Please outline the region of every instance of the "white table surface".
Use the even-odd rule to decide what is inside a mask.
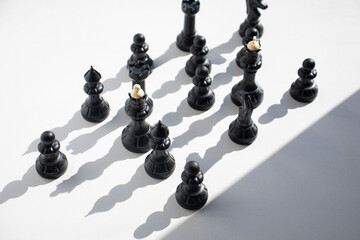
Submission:
[[[241,39],[237,32],[240,24],[246,17],[245,0],[201,1],[201,8],[195,19],[198,33],[205,36],[210,50],[209,57],[213,64],[212,76],[216,102],[208,112],[199,112],[191,109],[186,102],[187,93],[192,87],[191,79],[184,72],[185,63],[190,55],[176,49],[175,39],[182,29],[184,16],[181,10],[181,1],[160,0],[156,1],[89,1],[1,0],[0,5],[0,67],[2,80],[0,139],[0,240],[84,239],[88,240],[109,239],[173,239],[320,240],[360,240],[360,234],[360,125],[360,75],[359,46],[360,2],[355,0],[336,0],[268,1],[269,8],[262,12],[261,20],[265,28],[262,44],[263,65],[256,78],[265,91],[264,101],[253,113],[253,119],[259,129],[258,137],[252,145],[246,147],[232,143],[227,136],[228,124],[237,117],[238,110],[232,103],[229,96],[232,86],[242,79],[243,72],[234,64],[234,59],[241,46]],[[121,132],[131,119],[124,113],[124,104],[131,89],[131,81],[125,67],[130,51],[133,35],[140,32],[144,34],[149,45],[148,54],[155,60],[155,69],[146,81],[147,92],[154,102],[154,111],[146,121],[154,125],[159,119],[169,126],[172,141],[171,152],[175,157],[177,166],[172,176],[162,182],[146,176],[143,165],[146,154],[136,154],[126,151],[121,143]],[[174,195],[185,163],[191,160],[198,161],[205,176],[204,182],[210,191],[206,207],[195,212],[182,209],[176,202]],[[40,135],[44,130],[52,130],[61,144],[61,151],[67,155],[69,162],[68,171],[58,179],[51,181],[38,177],[34,167]],[[91,124],[82,119],[79,110],[86,97],[82,89],[85,82],[83,75],[91,66],[100,72],[105,89],[103,96],[111,105],[110,116],[103,123]],[[315,58],[318,77],[319,95],[313,103],[307,105],[291,100],[288,92],[290,85],[297,77],[297,71],[306,57]]]

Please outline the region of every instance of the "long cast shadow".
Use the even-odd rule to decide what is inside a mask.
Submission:
[[[220,121],[228,116],[233,115],[238,115],[238,107],[233,104],[232,103],[228,94],[224,99],[220,109],[213,114],[208,117],[194,122],[190,125],[188,130],[181,135],[174,138],[171,148],[180,148],[188,144],[192,140],[198,137],[207,135],[212,129],[216,123],[220,122]]]
[[[280,99],[280,104],[274,104],[270,106],[267,110],[267,112],[260,116],[258,120],[260,124],[265,124],[269,123],[278,118],[281,118],[287,115],[289,109],[294,109],[305,106],[308,104],[306,103],[298,102],[291,97],[288,89],[283,95],[281,101]]]
[[[134,237],[137,239],[142,239],[150,236],[153,232],[162,230],[169,226],[171,219],[174,219],[194,214],[194,211],[187,210],[180,207],[176,201],[174,193],[168,199],[164,206],[162,211],[155,212],[148,216],[145,223],[144,223],[137,228],[134,233]],[[192,239],[191,237],[187,239]]]
[[[175,126],[181,123],[184,118],[187,117],[191,117],[203,113],[202,111],[198,111],[193,109],[189,106],[187,102],[187,98],[185,98],[179,105],[176,110],[176,112],[170,112],[164,115],[162,119],[162,121],[165,125],[170,126]]]
[[[49,195],[52,197],[59,195],[57,194],[65,193],[69,193],[73,191],[76,187],[87,181],[90,181],[96,179],[102,175],[106,168],[107,168],[117,161],[120,161],[137,158],[140,155],[127,151],[123,146],[121,140],[121,136],[115,140],[113,145],[107,154],[101,158],[91,162],[86,163],[80,167],[76,174],[75,174],[68,179],[63,181],[57,185],[56,190]]]
[[[54,128],[49,131],[51,131],[55,133],[56,137],[56,139],[60,142],[67,138],[70,133],[76,130],[78,130],[91,127],[95,125],[94,123],[91,123],[83,119],[79,109],[73,116],[64,126]],[[33,140],[26,151],[26,152],[22,154],[25,155],[37,151],[37,146],[40,142],[40,138],[36,138],[38,139]],[[40,136],[41,132],[39,135]]]
[[[170,44],[168,49],[161,55],[155,59],[154,60],[154,68],[158,68],[159,67],[165,63],[173,59],[183,56],[188,55],[189,53],[182,51],[178,49],[175,42],[171,44]]]
[[[207,149],[202,159],[198,153],[191,153],[187,158],[187,162],[192,160],[197,161],[199,162],[200,166],[202,172],[205,173],[213,167],[216,163],[222,159],[225,155],[234,151],[240,151],[246,148],[248,146],[244,145],[239,145],[232,142],[229,137],[227,131],[225,131],[221,136],[217,144]]]
[[[185,68],[182,68],[175,77],[175,79],[171,81],[167,81],[162,84],[160,89],[156,90],[152,95],[152,96],[154,99],[158,99],[163,97],[171,93],[174,93],[181,89],[181,86],[184,85],[192,84],[192,80],[191,79],[186,73],[184,69]]]
[[[117,73],[115,78],[110,78],[103,81],[104,89],[103,94],[109,91],[113,91],[119,88],[123,82],[130,82],[132,81],[128,74],[128,71],[126,65],[122,67],[118,73]]]
[[[196,214],[163,238],[172,240],[189,239],[290,239],[294,240],[315,239],[337,240],[342,239],[359,239],[360,233],[358,226],[360,219],[360,190],[359,186],[360,178],[360,152],[358,140],[360,133],[360,111],[359,107],[360,97],[360,91],[358,91],[303,132],[249,173],[208,204],[202,214]],[[205,228],[207,231],[198,231]]]
[[[23,195],[27,192],[30,187],[34,187],[47,184],[48,183],[52,181],[52,180],[47,179],[40,177],[37,173],[34,165],[32,165],[23,176],[21,180],[16,180],[11,182],[6,185],[0,193],[0,204],[2,204],[13,198],[17,198]]]
[[[214,75],[213,80],[211,87],[213,89],[215,89],[220,86],[223,85],[227,84],[231,82],[235,76],[238,77],[243,75],[243,70],[236,65],[235,60],[232,60],[229,64],[225,71],[226,72],[216,73],[218,74]]]
[[[222,55],[222,54],[227,53],[232,53],[237,47],[242,45],[242,39],[239,35],[237,31],[235,32],[234,32],[230,39],[226,42],[221,44],[214,48],[210,49],[208,56],[208,57],[212,63],[217,65],[222,64],[226,62],[226,60]],[[234,55],[234,60],[236,56],[237,55]]]
[[[154,179],[147,175],[144,169],[144,163],[137,168],[136,172],[128,183],[118,185],[114,187],[110,190],[109,194],[98,199],[95,203],[93,207],[86,216],[86,217],[93,214],[97,213],[104,212],[111,210],[117,203],[123,202],[129,199],[132,195],[135,190],[151,185],[157,184],[161,180]]]
[[[112,132],[120,127],[125,126],[129,121],[124,110],[124,106],[118,110],[117,114],[113,117],[113,119],[103,125],[92,132],[90,133],[84,134],[70,141],[66,148],[68,152],[69,151],[72,151],[71,154],[76,154],[83,153],[88,150],[95,146],[99,139],[103,138],[103,137]]]

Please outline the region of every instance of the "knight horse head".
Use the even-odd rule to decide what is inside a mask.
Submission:
[[[264,10],[267,9],[268,6],[267,3],[262,0],[246,0],[247,6],[248,19],[249,18],[258,19],[261,15],[261,14],[258,9],[259,8]]]

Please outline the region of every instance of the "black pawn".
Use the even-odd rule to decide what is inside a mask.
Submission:
[[[239,33],[241,37],[244,37],[246,31],[249,27],[253,27],[257,29],[259,33],[259,37],[260,39],[263,34],[264,29],[260,21],[261,12],[257,9],[259,8],[264,10],[268,8],[268,5],[262,0],[246,0],[247,12],[247,17],[244,22],[240,25]]]
[[[242,95],[249,95],[251,99],[253,109],[257,108],[263,101],[264,93],[263,89],[257,83],[255,80],[257,70],[261,68],[262,62],[262,55],[258,52],[262,49],[260,49],[260,42],[254,37],[253,41],[249,42],[247,46],[245,56],[241,58],[240,65],[244,71],[243,80],[242,80],[232,88],[231,93],[231,100],[235,105],[240,106],[241,104],[240,99]]]
[[[100,96],[103,90],[103,85],[100,81],[101,77],[100,73],[98,72],[91,66],[90,70],[85,73],[84,77],[87,83],[84,86],[84,91],[89,95],[86,100],[81,107],[81,113],[84,119],[90,122],[101,122],[107,118],[109,114],[110,110],[109,103]]]
[[[40,138],[41,142],[38,145],[38,149],[40,154],[36,161],[35,167],[39,175],[45,178],[54,179],[59,177],[64,174],[68,166],[68,162],[66,157],[63,153],[59,151],[60,149],[60,143],[55,138],[55,134],[50,131],[46,131],[42,133]]]
[[[207,67],[210,73],[211,71],[211,63],[207,57],[207,55],[209,51],[208,47],[206,45],[206,41],[205,37],[198,35],[200,36],[196,36],[194,40],[193,45],[191,48],[191,53],[193,54],[190,58],[186,63],[185,72],[192,78],[195,74],[196,68],[199,66],[203,65]]]
[[[128,150],[132,152],[139,153],[144,153],[150,150],[151,148],[149,144],[150,134],[150,126],[145,120],[152,112],[153,105],[153,101],[142,90],[138,84],[136,84],[133,91],[129,95],[129,101],[125,105],[125,112],[132,120],[124,129],[121,136],[124,147]]]
[[[243,47],[241,49],[237,54],[236,59],[236,64],[241,68],[242,68],[240,63],[243,56],[245,56],[247,47],[245,46],[251,41],[252,41],[254,36],[258,38],[259,37],[259,33],[257,29],[252,27],[251,27],[246,30],[245,36],[242,40]]]
[[[184,170],[181,175],[182,183],[178,185],[175,196],[177,201],[180,206],[186,209],[193,210],[197,210],[201,208],[206,204],[208,197],[208,191],[206,187],[203,183],[204,176],[200,169],[199,164],[194,161],[189,161],[185,166]]]
[[[196,35],[195,22],[195,15],[199,12],[200,6],[200,2],[197,0],[182,0],[182,10],[185,14],[184,24],[184,28],[181,33],[177,36],[176,44],[179,49],[183,51],[190,52],[190,49],[193,43],[194,39]]]
[[[236,119],[231,123],[229,127],[228,134],[231,140],[236,143],[238,144],[245,145],[249,145],[254,142],[257,136],[258,129],[256,125],[252,120],[251,117],[253,110],[253,108],[251,102],[250,96],[246,96],[242,95],[240,99],[241,99],[241,105],[239,108],[239,113],[237,119]]]
[[[312,102],[316,97],[318,93],[318,87],[313,79],[317,76],[317,72],[315,68],[315,62],[312,58],[308,58],[303,61],[302,67],[298,70],[298,73],[299,77],[296,81],[292,83],[290,91],[290,94],[295,100],[306,103]]]
[[[192,80],[192,81],[195,86],[189,91],[187,99],[188,104],[194,109],[204,111],[209,109],[214,105],[215,101],[215,94],[210,88],[212,81],[211,77],[209,77],[209,70],[204,66],[199,66],[196,70],[195,75]]]
[[[150,176],[157,179],[165,179],[169,177],[174,171],[175,167],[175,160],[172,154],[167,150],[170,146],[171,141],[168,136],[169,136],[169,131],[168,127],[163,124],[159,121],[150,131],[150,147],[154,150],[146,157],[144,166],[147,173]]]
[[[131,46],[131,50],[133,53],[127,63],[127,66],[129,71],[129,75],[133,80],[132,85],[139,84],[145,92],[145,80],[151,73],[154,67],[153,60],[148,56],[147,52],[149,48],[147,43],[145,42],[145,38],[143,34],[137,33],[133,38],[133,43]]]

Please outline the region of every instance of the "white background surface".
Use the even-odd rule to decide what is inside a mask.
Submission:
[[[259,130],[258,138],[251,146],[245,147],[232,143],[227,136],[228,125],[236,118],[238,110],[231,102],[229,95],[232,86],[242,79],[242,71],[234,64],[234,59],[241,46],[241,39],[237,33],[240,23],[246,18],[245,1],[201,1],[201,8],[195,19],[198,33],[206,37],[213,65],[212,76],[217,103],[208,112],[198,112],[188,107],[186,100],[187,93],[192,87],[191,80],[184,72],[185,63],[190,55],[176,49],[175,39],[182,29],[184,15],[181,10],[181,1],[110,1],[19,1],[0,0],[0,67],[2,80],[0,139],[1,156],[0,165],[0,240],[25,239],[192,239],[271,239],[298,240],[309,239],[360,240],[360,177],[359,122],[360,118],[359,43],[360,3],[355,0],[334,0],[270,1],[268,10],[262,11],[261,20],[265,28],[262,44],[263,65],[256,77],[265,92],[264,103],[252,113]],[[172,176],[164,181],[153,180],[145,174],[143,163],[146,155],[130,153],[121,144],[121,131],[130,121],[123,108],[132,85],[125,66],[130,53],[133,34],[143,33],[150,48],[149,55],[154,59],[156,68],[146,81],[147,92],[154,101],[154,111],[146,121],[153,125],[160,119],[169,126],[172,143],[171,152],[176,158],[177,167]],[[185,210],[176,204],[174,193],[185,163],[191,160],[197,160],[206,176],[204,182],[209,190],[208,203],[202,210],[195,212]],[[52,182],[38,176],[34,168],[40,134],[46,130],[54,131],[69,162],[68,171],[61,177]],[[100,72],[105,89],[103,96],[111,105],[111,115],[101,124],[91,124],[82,119],[79,110],[86,97],[82,88],[85,82],[83,75],[91,65]],[[319,95],[313,103],[306,105],[293,101],[288,94],[289,86],[297,77],[297,71],[306,57],[315,58],[318,77]]]

